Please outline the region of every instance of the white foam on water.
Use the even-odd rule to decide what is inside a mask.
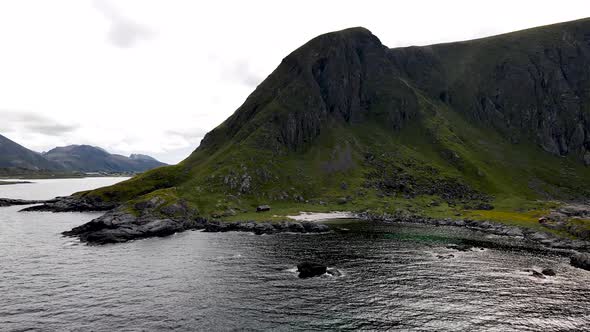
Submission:
[[[301,211],[298,215],[286,216],[288,218],[299,221],[321,221],[337,219],[348,219],[356,217],[353,213],[344,211],[336,211],[324,213],[309,212],[305,212]]]

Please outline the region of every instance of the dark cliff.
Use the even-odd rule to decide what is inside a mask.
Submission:
[[[509,137],[515,143],[523,141],[534,141],[550,153],[561,156],[572,154],[590,165],[590,19],[574,21],[476,40],[423,47],[410,47],[390,50],[389,55],[397,68],[418,88],[426,92],[433,98],[438,98],[463,114],[473,122],[493,127]]]

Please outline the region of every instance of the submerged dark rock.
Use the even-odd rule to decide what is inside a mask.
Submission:
[[[309,262],[303,262],[299,264],[298,263],[297,267],[299,274],[299,278],[309,278],[319,276],[325,274],[327,271],[327,266],[320,264]]]

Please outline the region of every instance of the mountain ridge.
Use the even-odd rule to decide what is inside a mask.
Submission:
[[[116,154],[111,154],[102,148],[88,145],[72,145],[61,147],[57,147],[48,151],[40,153],[30,150],[5,137],[0,134],[0,172],[3,176],[18,175],[25,175],[31,172],[48,175],[52,173],[83,172],[108,172],[112,173],[143,172],[155,168],[166,165],[149,156],[140,154],[132,154],[128,157]]]
[[[88,145],[68,145],[70,146],[57,147],[44,153],[44,157],[63,166],[64,168],[77,171],[90,172],[141,172],[158,167],[166,165],[149,156],[133,154],[129,157],[117,154],[112,154],[101,148]]]

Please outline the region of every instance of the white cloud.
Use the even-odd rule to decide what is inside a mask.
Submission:
[[[2,118],[0,129],[9,128],[13,140],[38,151],[65,144],[90,144],[103,147],[112,152],[127,154],[136,152],[150,154],[167,162],[177,162],[194,150],[204,132],[213,128],[234,112],[258,83],[266,77],[287,54],[318,34],[353,26],[366,26],[389,47],[427,44],[467,39],[590,16],[590,2],[577,0],[563,1],[557,7],[554,1],[424,1],[379,1],[361,2],[348,0],[300,1],[295,5],[272,1],[117,0],[0,0],[0,110],[21,110],[44,117],[48,125],[39,127],[7,125],[15,119]]]
[[[95,0],[94,5],[107,19],[111,21],[111,26],[108,35],[109,40],[116,46],[123,48],[133,47],[137,42],[143,39],[148,39],[153,36],[153,32],[145,26],[139,24],[124,16],[107,0]]]

